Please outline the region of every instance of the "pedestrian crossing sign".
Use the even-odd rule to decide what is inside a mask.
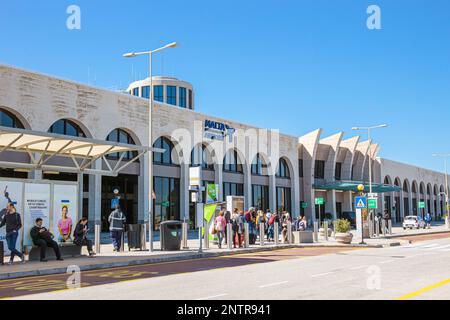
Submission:
[[[367,198],[365,197],[356,197],[355,200],[355,207],[358,209],[362,209],[367,208]]]

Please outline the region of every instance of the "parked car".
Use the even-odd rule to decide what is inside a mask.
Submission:
[[[341,212],[343,213],[339,214],[339,219],[344,219],[350,221],[351,225],[352,228],[356,228],[356,213],[354,212]]]
[[[409,229],[416,229],[425,228],[425,222],[421,219],[420,219],[416,216],[406,216],[404,219],[403,224],[403,228],[404,230]]]

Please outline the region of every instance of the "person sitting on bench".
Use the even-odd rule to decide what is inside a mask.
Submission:
[[[52,247],[54,251],[58,261],[63,261],[63,258],[61,256],[60,250],[57,242],[53,240],[54,237],[52,233],[48,231],[45,227],[42,226],[43,222],[42,218],[36,218],[36,225],[31,229],[30,234],[34,244],[40,248],[40,262],[47,262],[46,257],[45,259],[47,247]]]

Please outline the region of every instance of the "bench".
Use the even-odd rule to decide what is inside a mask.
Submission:
[[[59,244],[59,246],[62,258],[69,258],[78,257],[82,255],[82,247],[76,245],[72,243],[61,243],[63,244]],[[33,246],[30,251],[29,254],[29,261],[40,261],[40,248],[36,246]],[[47,247],[46,254],[46,259],[49,260],[56,259],[56,257],[53,248],[49,247]]]
[[[292,232],[293,236],[293,240],[294,244],[312,243],[314,242],[313,237],[313,232],[311,231],[294,231]]]

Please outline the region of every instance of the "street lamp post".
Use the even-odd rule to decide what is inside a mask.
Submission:
[[[369,145],[369,196],[372,196],[373,192],[373,188],[372,183],[373,179],[372,172],[372,160],[371,147],[372,143],[371,138],[371,130],[381,128],[385,128],[389,125],[385,124],[380,125],[367,127],[353,127],[352,130],[367,130]],[[362,219],[361,225],[362,231],[362,235],[363,233],[364,225]],[[370,209],[369,214],[370,218],[372,215],[372,210],[374,209]],[[364,245],[364,241],[362,237],[362,242]]]
[[[449,218],[449,190],[448,167],[448,158],[450,158],[450,154],[433,154],[433,157],[439,157],[444,158],[445,178],[445,193],[444,191],[445,197],[445,213],[447,216],[447,221]]]
[[[152,115],[154,99],[154,94],[152,68],[152,55],[157,52],[170,48],[174,48],[178,45],[175,41],[164,46],[154,50],[142,52],[132,52],[124,54],[123,57],[128,58],[144,55],[149,55],[149,70],[150,86],[149,109],[149,130],[148,134],[149,138],[149,146],[152,147]],[[148,215],[149,223],[148,231],[149,239],[149,251],[152,252],[153,250],[153,185],[153,152],[151,151],[148,156],[149,160],[149,212],[149,217]]]

